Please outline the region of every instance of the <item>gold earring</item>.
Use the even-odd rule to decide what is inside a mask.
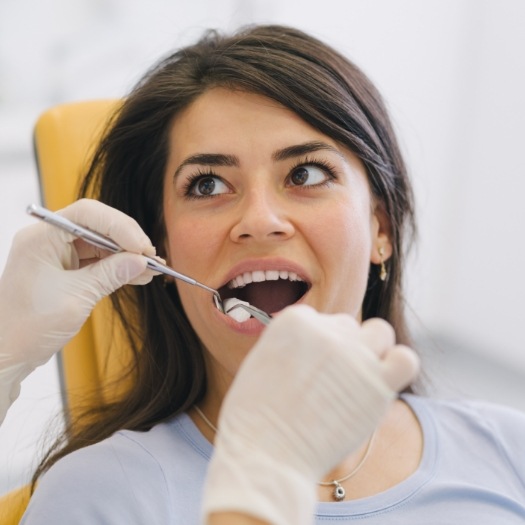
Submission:
[[[379,247],[378,251],[380,258],[380,272],[379,276],[380,280],[384,282],[388,276],[388,272],[387,272],[384,260],[384,249],[383,247]]]

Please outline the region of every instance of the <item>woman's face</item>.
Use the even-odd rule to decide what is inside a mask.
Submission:
[[[345,312],[358,318],[366,287],[370,263],[379,263],[378,248],[383,246],[387,258],[390,253],[385,222],[374,208],[364,168],[351,152],[302,120],[290,110],[267,98],[254,94],[217,88],[206,92],[180,114],[173,123],[164,189],[164,210],[166,223],[168,263],[177,270],[221,292],[221,296],[241,298],[273,314],[295,302],[307,304],[322,312]],[[264,327],[254,318],[241,324],[216,310],[210,293],[185,283],[176,282],[187,315],[207,351],[210,388],[225,389]]]

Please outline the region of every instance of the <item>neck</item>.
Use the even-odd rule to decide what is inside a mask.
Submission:
[[[385,491],[400,483],[415,472],[419,465],[423,449],[423,436],[418,420],[410,408],[402,401],[396,401],[391,408],[376,432],[372,449],[368,458],[360,471],[352,478],[342,484],[346,492],[345,500],[352,500],[372,496]],[[354,466],[359,459],[358,453],[348,456],[331,472],[324,479],[339,479]],[[328,502],[333,501],[330,487],[320,486],[318,492],[319,500]]]
[[[423,447],[423,436],[418,420],[409,407],[402,401],[396,401],[392,406],[385,419],[375,432],[375,436],[366,459],[353,476],[346,480],[341,482],[345,495],[344,500],[361,498],[371,496],[386,490],[399,483],[418,469]],[[362,445],[358,451],[349,455],[335,468],[325,476],[318,486],[318,493],[319,501],[334,502],[334,487],[333,480],[339,480],[343,479],[356,468],[363,459],[369,442]],[[203,404],[199,407],[210,423],[210,427],[194,407],[190,410],[189,415],[206,439],[213,443],[217,424],[219,409],[213,410],[213,405]],[[326,482],[330,484],[327,486],[321,485]]]
[[[341,501],[345,499],[346,495],[346,490],[342,484],[357,475],[365,463],[371,451],[375,435],[375,431],[368,440],[362,451],[360,451],[361,456],[349,472],[337,477],[335,470],[329,481],[323,481],[317,482],[319,486],[331,487],[331,498],[335,501]],[[206,428],[205,430],[212,433],[211,442],[218,432],[217,425],[210,421],[210,420],[200,407],[196,405],[193,408],[194,413],[198,416],[197,420],[204,424]]]

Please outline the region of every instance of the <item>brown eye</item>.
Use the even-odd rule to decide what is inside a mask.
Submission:
[[[214,192],[216,185],[215,180],[210,177],[201,179],[197,184],[196,189],[197,194],[202,195],[210,195]]]
[[[213,175],[199,175],[196,177],[191,179],[187,182],[185,191],[186,195],[196,197],[212,197],[232,192],[227,185],[220,177]]]
[[[308,181],[309,175],[307,168],[303,167],[299,167],[295,169],[291,175],[291,180],[294,185],[303,185]]]
[[[325,183],[331,179],[330,174],[326,172],[326,170],[320,167],[305,164],[294,168],[290,174],[289,179],[290,186],[316,186]]]

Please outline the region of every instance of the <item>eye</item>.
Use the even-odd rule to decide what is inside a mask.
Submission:
[[[329,168],[325,166],[320,166],[313,164],[302,164],[292,169],[292,170],[289,176],[289,182],[291,186],[316,186],[325,184],[334,178]]]
[[[210,197],[230,192],[230,190],[226,184],[218,176],[210,175],[198,175],[191,178],[186,185],[185,192],[187,196],[200,197]]]

